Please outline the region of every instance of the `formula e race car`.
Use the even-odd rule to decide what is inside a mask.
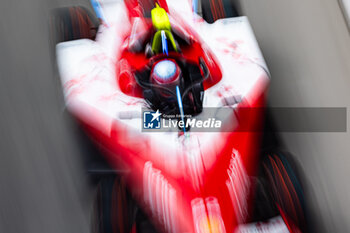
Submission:
[[[56,58],[67,108],[101,152],[112,170],[111,174],[99,176],[92,221],[93,231],[102,233],[123,232],[221,233],[246,232],[306,232],[303,192],[299,181],[286,155],[274,149],[264,150],[264,133],[266,92],[270,79],[268,70],[247,17],[237,15],[230,1],[146,0],[91,1],[96,15],[83,7],[69,7],[56,9],[53,14],[51,24],[56,42]]]

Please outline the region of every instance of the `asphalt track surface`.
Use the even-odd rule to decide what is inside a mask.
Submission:
[[[0,130],[1,134],[0,145],[0,232],[7,233],[76,233],[89,232],[89,224],[92,189],[88,184],[83,164],[84,148],[80,147],[74,124],[64,109],[63,99],[51,61],[48,20],[51,8],[67,5],[80,4],[88,6],[89,1],[20,0],[16,1],[7,0],[1,1],[0,12],[0,95]]]

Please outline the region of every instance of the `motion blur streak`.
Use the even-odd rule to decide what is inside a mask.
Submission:
[[[1,107],[0,122],[0,129],[1,133],[0,148],[1,159],[0,166],[0,232],[13,233],[23,232],[30,233],[44,232],[49,233],[67,233],[88,232],[89,228],[90,191],[86,183],[86,178],[83,172],[81,159],[84,148],[80,148],[74,126],[63,110],[63,101],[58,79],[53,72],[50,56],[48,21],[50,9],[73,3],[87,5],[85,1],[56,1],[52,0],[10,1],[1,1],[0,14],[0,75],[1,79],[0,92],[0,103]]]
[[[316,0],[305,1],[239,0],[241,4],[243,13],[249,17],[270,69],[273,78],[270,89],[270,107],[336,107],[341,106],[350,107],[350,65],[350,35],[338,1]],[[316,227],[315,232],[328,232],[337,233],[350,232],[350,186],[348,180],[350,173],[349,164],[350,139],[349,126],[346,133],[283,133],[282,138],[287,147],[301,166],[307,181],[306,187],[306,198],[312,209],[311,215]],[[306,115],[304,121],[315,120]],[[350,119],[348,113],[347,122]]]
[[[205,199],[207,206],[208,213],[211,230],[212,233],[226,233],[226,232],[223,220],[222,220],[220,208],[217,198],[213,197],[209,197]]]
[[[206,212],[204,201],[202,198],[197,198],[191,201],[193,219],[195,224],[195,232],[198,233],[210,233],[210,228],[207,215]]]
[[[226,233],[224,223],[221,216],[220,207],[217,198],[213,197],[207,197],[204,204],[203,198],[197,198],[191,201],[193,218],[195,226],[195,233]]]
[[[227,187],[229,191],[233,206],[235,206],[235,208],[238,223],[243,223],[248,213],[247,206],[247,202],[246,202],[249,189],[250,185],[248,176],[245,170],[243,165],[241,156],[238,151],[234,150],[232,152],[229,168],[227,171],[229,178],[226,182]]]
[[[171,186],[163,175],[162,175],[160,170],[153,168],[151,162],[146,162],[144,169],[143,180],[144,178],[144,198],[145,202],[151,206],[152,210],[152,215],[160,217],[159,221],[163,223],[168,231],[174,233],[178,232],[176,226],[177,226],[176,219],[174,215],[177,211],[173,210],[177,208],[176,205],[176,191]]]

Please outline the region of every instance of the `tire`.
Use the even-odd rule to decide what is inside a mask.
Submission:
[[[156,228],[146,214],[140,209],[138,209],[136,216],[136,232],[139,233],[159,233]]]
[[[237,17],[239,15],[233,3],[233,0],[201,0],[202,15],[203,19],[209,23],[212,23],[221,18]]]
[[[304,192],[296,172],[290,161],[288,161],[286,156],[281,153],[274,153],[263,158],[261,169],[261,173],[257,187],[257,199],[261,200],[265,200],[265,203],[257,207],[259,218],[263,218],[265,220],[272,217],[281,214],[281,211],[300,229],[304,232],[307,231],[306,224],[306,216]],[[270,206],[266,207],[266,202]],[[261,215],[264,211],[265,216]]]
[[[62,106],[60,107],[64,108],[64,103],[62,95],[62,90],[61,83],[59,77],[56,56],[56,44],[62,42],[74,40],[79,39],[88,39],[95,40],[99,24],[98,19],[85,8],[78,6],[73,7],[69,7],[57,8],[51,11],[51,12],[48,24],[49,36],[50,41],[49,46],[52,68],[54,72],[54,84],[56,87],[57,96]]]
[[[99,24],[99,22],[97,18],[85,8],[80,6],[76,6],[72,7],[66,7],[60,8],[53,10],[50,21],[51,36],[55,44],[61,42],[74,40],[79,39],[89,39],[94,40],[96,36]]]
[[[101,179],[96,191],[95,199],[92,214],[92,218],[91,223],[92,233],[130,233],[134,223],[137,209],[137,207],[129,192],[127,191],[124,180],[125,179],[110,175],[105,177]]]

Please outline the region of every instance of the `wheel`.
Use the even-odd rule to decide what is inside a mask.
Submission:
[[[59,77],[56,56],[56,44],[61,42],[73,40],[78,39],[88,39],[95,40],[99,24],[98,19],[85,8],[78,6],[74,7],[67,7],[59,8],[52,10],[50,16],[48,24],[50,42],[49,45],[50,55],[52,63],[52,67],[54,71],[54,82],[56,87],[57,96],[60,96],[62,92],[61,83]],[[58,101],[63,102],[61,97]]]
[[[91,220],[92,233],[130,233],[130,232],[135,221],[137,207],[129,192],[128,192],[123,178],[120,178],[116,176],[109,175],[101,179],[96,192],[92,214],[92,222]]]
[[[205,20],[209,23],[212,23],[221,18],[224,18],[235,17],[239,16],[233,2],[233,0],[201,0],[202,15],[204,20]]]
[[[255,212],[255,221],[263,221],[275,216],[285,214],[288,219],[303,232],[307,232],[305,202],[303,189],[299,180],[296,172],[291,162],[287,160],[287,156],[281,153],[273,153],[263,158],[261,166],[261,171],[257,183],[256,205]]]
[[[84,38],[93,40],[95,39],[99,23],[98,19],[85,8],[78,6],[72,7],[66,7],[60,8],[53,10],[50,21],[51,35],[53,42],[57,43],[67,41],[79,39],[84,39]]]
[[[136,216],[136,232],[139,233],[158,233],[157,229],[156,228],[152,223],[146,214],[140,209],[138,209]]]

